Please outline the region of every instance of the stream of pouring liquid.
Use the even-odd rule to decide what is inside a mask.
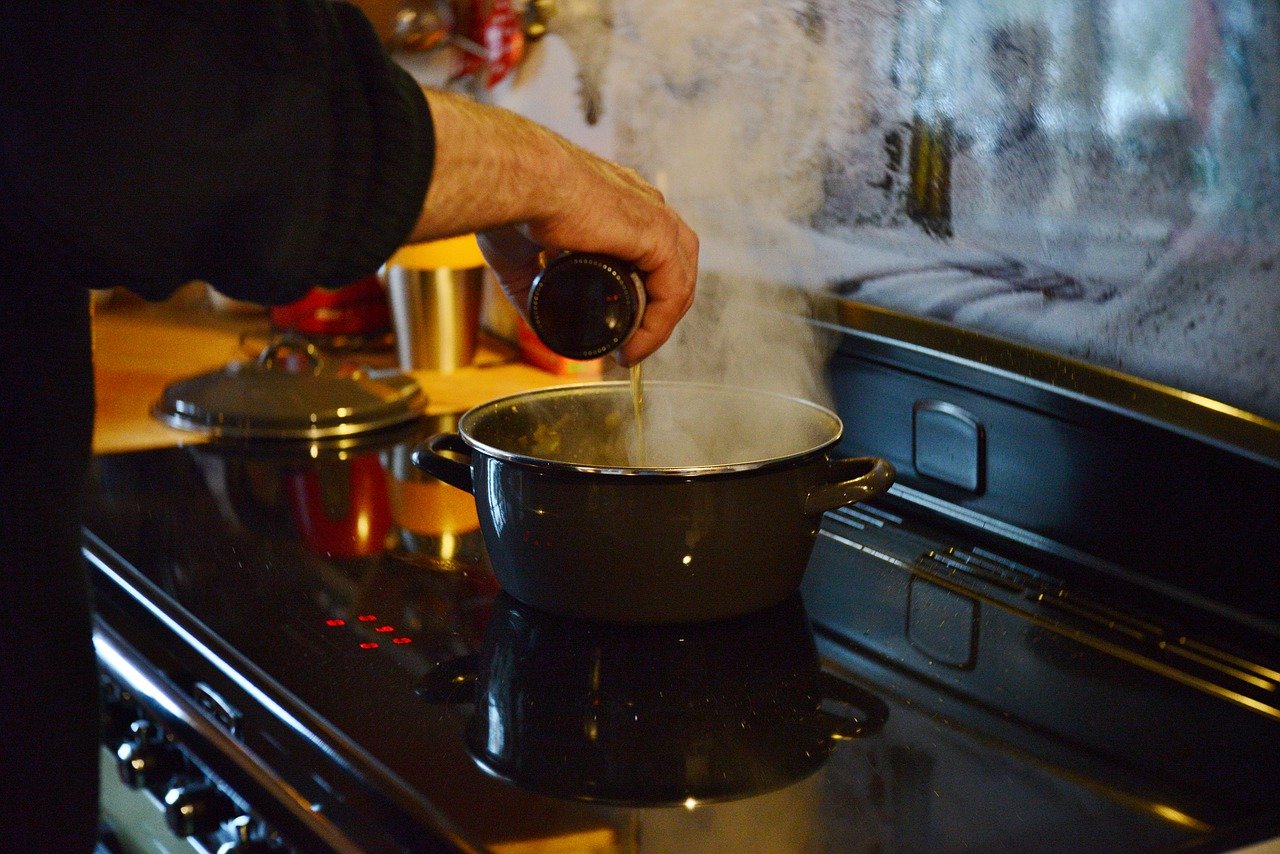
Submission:
[[[641,363],[636,363],[629,368],[630,386],[634,426],[634,435],[633,464],[642,467],[646,465],[647,456],[643,414],[644,408],[644,397],[642,367]]]
[[[633,464],[644,468],[647,464],[647,448],[644,425],[644,400],[642,364],[638,362],[630,367],[630,387],[635,428],[634,437],[635,447]],[[665,197],[669,192],[667,172],[660,170],[653,175],[653,185]]]

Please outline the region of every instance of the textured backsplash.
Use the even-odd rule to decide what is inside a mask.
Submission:
[[[660,185],[705,238],[704,266],[711,273],[698,346],[725,314],[724,295],[762,280],[821,287],[837,283],[855,298],[1004,335],[1198,393],[1280,421],[1280,10],[1272,0],[721,0],[561,0],[559,14],[523,79],[497,96],[634,167]],[[549,115],[533,91],[572,86],[571,115]],[[575,78],[536,82],[538,73]],[[678,344],[662,357],[679,359]]]

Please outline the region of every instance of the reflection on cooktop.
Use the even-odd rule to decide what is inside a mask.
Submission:
[[[526,606],[503,594],[497,598],[478,653],[443,665],[426,677],[418,691],[429,700],[461,700],[472,704],[466,731],[467,746],[476,762],[489,773],[530,791],[587,801],[636,806],[687,806],[752,796],[784,787],[816,772],[839,740],[871,734],[882,727],[888,708],[872,694],[823,674],[800,597],[746,618],[699,625],[646,627],[601,625],[554,616]]]
[[[300,455],[231,453],[212,447],[166,449],[98,458],[88,498],[87,528],[141,580],[154,609],[134,608],[118,587],[99,577],[98,604],[107,619],[142,632],[154,612],[180,614],[201,624],[307,711],[300,719],[319,719],[486,846],[591,829],[606,833],[617,851],[1132,851],[1173,846],[1205,832],[1207,821],[1159,805],[1145,781],[1084,755],[1071,773],[1036,752],[1042,734],[958,724],[963,698],[925,679],[912,681],[880,659],[814,637],[809,620],[818,604],[795,598],[774,609],[729,621],[689,627],[605,627],[544,615],[498,593],[463,493],[435,482],[405,464],[417,435],[385,446]],[[851,607],[849,589],[826,592],[822,608]],[[865,533],[845,526],[839,536],[849,540]]]

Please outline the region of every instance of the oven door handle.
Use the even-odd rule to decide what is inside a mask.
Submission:
[[[100,618],[95,618],[93,641],[99,664],[104,671],[134,695],[137,700],[191,752],[270,824],[300,849],[361,854],[364,850],[349,838],[300,793],[269,770],[267,765],[250,749],[207,718],[203,710]]]

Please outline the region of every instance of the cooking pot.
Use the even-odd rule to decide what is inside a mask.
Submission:
[[[415,465],[474,496],[483,536],[498,581],[514,598],[555,613],[606,622],[675,623],[722,619],[776,605],[798,588],[824,512],[880,493],[890,486],[894,472],[887,460],[867,457],[830,459],[828,452],[840,438],[842,426],[836,414],[814,403],[774,393],[701,383],[649,382],[644,387],[643,431],[636,431],[630,385],[623,381],[542,389],[501,398],[469,410],[460,418],[457,432],[435,434],[413,453]]]
[[[838,741],[878,733],[889,712],[876,696],[822,671],[801,599],[796,593],[778,605],[747,617],[687,626],[620,626],[559,617],[522,604],[505,594],[498,597],[477,654],[445,662],[425,677],[417,692],[429,701],[474,704],[466,725],[466,743],[473,760],[487,772],[529,791],[577,800],[639,807],[701,804],[745,798],[786,787],[819,771]]]

